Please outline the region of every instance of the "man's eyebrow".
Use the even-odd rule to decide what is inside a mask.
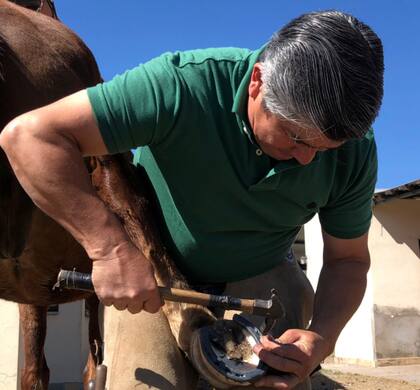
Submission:
[[[316,147],[304,141],[304,140],[297,137],[293,137],[292,139],[296,141],[296,143],[302,144],[308,147],[313,148],[319,148],[317,147]]]
[[[287,132],[290,138],[296,142],[296,143],[305,145],[306,146],[313,149],[329,149],[326,147],[321,147],[312,145],[308,143],[307,143],[305,139],[303,139],[294,132],[289,130],[287,130]]]
[[[286,131],[289,135],[291,139],[292,139],[297,143],[302,144],[308,147],[313,149],[324,150],[334,149],[337,148],[343,144],[345,142],[339,142],[338,145],[330,146],[315,146],[310,144],[306,142],[308,140],[303,139],[295,133],[295,132],[288,129]]]

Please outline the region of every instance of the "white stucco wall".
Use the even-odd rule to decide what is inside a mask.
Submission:
[[[87,355],[86,351],[88,347],[87,343],[81,344],[87,339],[81,335],[87,332],[87,325],[83,311],[83,301],[60,305],[58,315],[48,315],[48,326],[45,350],[47,362],[50,369],[50,383],[82,382],[82,374]]]
[[[358,309],[343,330],[337,342],[335,350],[335,357],[344,359],[354,363],[369,364],[374,362],[376,354],[374,332],[374,317],[372,307],[373,306],[372,299],[373,295],[371,290],[373,285],[370,281],[371,274],[369,272],[367,288],[362,302]]]
[[[318,215],[314,215],[316,216],[304,226],[305,244],[305,249],[307,260],[307,276],[311,283],[315,291],[317,286],[320,270],[321,272],[323,257],[323,243],[321,227],[319,221]]]
[[[374,215],[370,235],[370,243],[372,265],[375,270],[373,281],[375,286],[374,295],[375,304],[379,305],[405,308],[410,306],[420,310],[420,264],[419,251],[420,229],[420,200],[409,199],[407,200],[397,200],[377,205],[374,210]]]
[[[14,390],[18,389],[19,355],[19,316],[17,304],[0,300],[0,383],[0,390]]]
[[[420,359],[420,258],[419,254],[420,226],[420,200],[408,199],[406,200],[395,200],[377,205],[374,210],[375,217],[372,223],[370,238],[370,243],[373,273],[373,299],[374,305],[376,357],[378,361],[390,359]]]

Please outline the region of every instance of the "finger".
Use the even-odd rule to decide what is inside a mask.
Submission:
[[[277,340],[272,341],[271,339],[262,336],[260,342],[264,349],[273,353],[279,356],[299,362],[303,362],[307,360],[308,357],[306,353],[300,349],[298,345],[286,343],[282,343]]]
[[[288,329],[279,337],[276,339],[281,343],[290,344],[295,342],[300,339],[301,335],[301,330],[299,329]]]
[[[149,313],[154,314],[158,312],[161,306],[162,305],[154,303],[149,300],[147,301],[146,301],[143,307],[144,310]]]
[[[135,304],[130,304],[127,306],[127,310],[132,314],[136,314],[142,311],[143,309],[143,303],[137,303]]]
[[[286,390],[293,389],[300,381],[296,376],[292,375],[273,376],[269,375],[270,376],[265,376],[258,380],[255,384],[256,387],[265,387],[269,388]]]
[[[276,342],[276,340],[273,335],[269,334],[262,336],[261,339],[267,339],[269,341]]]
[[[157,291],[153,296],[146,301],[144,303],[143,309],[148,312],[153,314],[154,313],[158,312],[160,308],[163,304],[162,300],[159,293]]]
[[[273,368],[279,371],[282,371],[287,373],[291,373],[301,377],[303,370],[303,366],[300,362],[282,357],[272,352],[266,350],[260,345],[254,346],[254,351],[260,359]]]
[[[117,310],[122,311],[126,309],[127,307],[127,302],[123,301],[116,301],[118,302],[114,302],[114,306]]]
[[[278,350],[280,351],[283,346],[283,344],[276,339],[275,339],[271,336],[267,336],[262,336],[260,339],[260,343],[266,350],[273,351]]]
[[[104,306],[112,306],[113,304],[112,300],[110,299],[103,299],[99,297],[98,297],[101,302]]]

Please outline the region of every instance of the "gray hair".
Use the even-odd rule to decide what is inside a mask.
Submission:
[[[378,113],[383,95],[383,49],[380,39],[369,27],[352,16],[336,11],[326,11],[305,14],[293,20],[273,36],[261,56],[262,70],[263,105],[268,111],[307,128],[315,128],[325,133],[332,140],[344,140],[363,137],[369,129]]]

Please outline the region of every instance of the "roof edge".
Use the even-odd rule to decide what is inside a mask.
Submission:
[[[390,189],[384,190],[379,191],[374,193],[373,200],[375,205],[393,200],[402,199],[420,199],[420,179]]]

